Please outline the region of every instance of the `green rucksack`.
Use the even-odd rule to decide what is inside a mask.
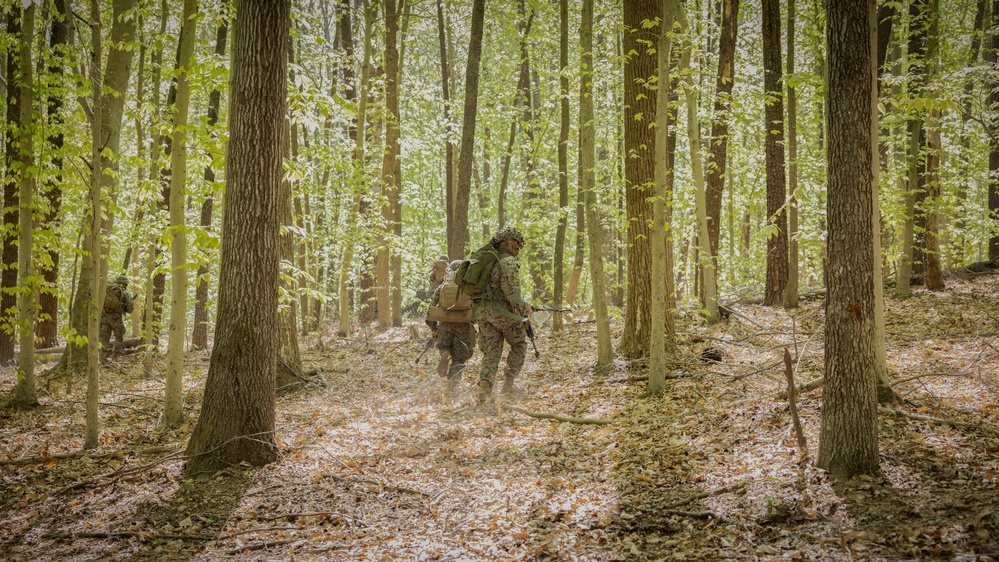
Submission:
[[[464,260],[459,267],[455,275],[455,280],[461,292],[474,300],[487,296],[484,292],[493,266],[499,261],[498,251],[490,243],[472,252],[468,259]]]

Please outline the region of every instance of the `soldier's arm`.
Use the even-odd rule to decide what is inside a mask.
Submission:
[[[504,256],[500,261],[501,273],[501,288],[507,300],[513,308],[513,311],[523,315],[528,313],[529,309],[529,305],[523,300],[520,284],[519,264],[514,256]]]

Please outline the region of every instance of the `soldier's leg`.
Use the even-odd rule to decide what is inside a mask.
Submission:
[[[447,376],[450,365],[452,361],[453,350],[455,339],[455,329],[453,324],[449,323],[440,323],[438,330],[438,342],[436,347],[440,350],[440,358],[437,367],[437,374],[442,378]]]
[[[504,338],[502,333],[490,320],[485,320],[480,323],[479,341],[483,352],[483,357],[480,367],[479,392],[479,402],[485,402],[490,399],[495,376],[502,352]]]
[[[515,392],[514,380],[519,374],[523,366],[526,357],[527,349],[527,344],[526,327],[524,323],[509,319],[504,319],[505,321],[502,327],[503,334],[506,342],[510,344],[510,349],[507,355],[504,377],[504,383],[502,392],[507,393]]]
[[[451,367],[448,372],[448,378],[452,380],[456,380],[460,378],[460,374],[471,355],[471,351],[474,345],[474,339],[470,337],[474,332],[471,324],[456,324],[455,335],[454,335]]]
[[[124,347],[125,335],[125,328],[124,323],[123,316],[117,315],[113,322],[112,327],[115,338],[116,341],[120,343],[122,347]]]
[[[105,347],[109,344],[112,334],[112,325],[108,316],[109,315],[104,314],[101,319],[99,329],[99,340]]]

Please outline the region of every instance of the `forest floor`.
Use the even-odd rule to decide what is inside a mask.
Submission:
[[[162,372],[144,379],[138,356],[123,356],[103,370],[100,448],[82,456],[85,382],[52,381],[35,411],[0,410],[0,558],[8,560],[216,560],[220,559],[465,560],[898,560],[902,559],[997,560],[999,555],[999,284],[994,277],[952,284],[942,293],[917,292],[912,299],[887,301],[889,377],[907,403],[880,411],[881,476],[834,486],[813,460],[800,461],[787,401],[777,397],[787,386],[781,354],[786,347],[796,359],[796,384],[818,379],[823,369],[822,301],[809,301],[792,311],[744,305],[719,326],[681,325],[682,354],[661,397],[643,399],[645,365],[618,360],[612,372],[595,375],[595,324],[580,318],[555,335],[546,326],[539,334],[540,360],[530,353],[519,383],[527,392],[515,406],[535,412],[614,421],[606,426],[539,419],[505,408],[492,415],[472,408],[480,352],[469,362],[459,405],[443,405],[432,351],[429,364],[413,365],[428,331],[415,319],[408,327],[362,332],[350,339],[303,337],[305,367],[321,369],[330,386],[301,388],[278,396],[276,436],[282,459],[262,469],[235,467],[203,480],[184,480],[182,451],[197,415],[208,366],[208,353],[188,354],[186,380],[188,423],[175,432],[155,429],[163,389]],[[798,404],[812,460],[818,449],[822,388],[800,394]],[[11,396],[14,378],[9,369],[0,382],[0,399]],[[719,363],[703,362],[699,355],[710,346],[722,355]]]

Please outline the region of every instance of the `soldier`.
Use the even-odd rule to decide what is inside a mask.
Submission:
[[[109,284],[104,302],[100,327],[100,340],[104,347],[110,346],[112,334],[120,344],[124,344],[125,328],[122,315],[131,313],[134,308],[134,300],[128,289],[129,280],[126,276],[122,275],[117,277],[113,283]]]
[[[450,402],[461,378],[461,373],[474,350],[476,339],[476,331],[474,325],[470,322],[437,322],[427,318],[426,323],[431,329],[433,338],[437,340],[436,347],[440,352],[440,357],[437,369],[438,376],[447,379],[445,390],[445,398]],[[444,280],[432,294],[430,306],[435,307],[440,306],[441,289],[448,282]],[[448,265],[446,279],[451,280],[462,260],[454,260]]]
[[[492,267],[481,299],[476,304],[474,317],[480,328],[480,339],[483,357],[480,367],[478,399],[481,406],[491,402],[495,376],[503,350],[504,340],[511,346],[507,355],[502,394],[513,394],[520,391],[513,384],[523,365],[527,350],[526,317],[533,312],[530,306],[522,297],[517,256],[524,243],[521,233],[516,228],[503,228],[496,233],[490,243],[499,253],[498,263]]]

